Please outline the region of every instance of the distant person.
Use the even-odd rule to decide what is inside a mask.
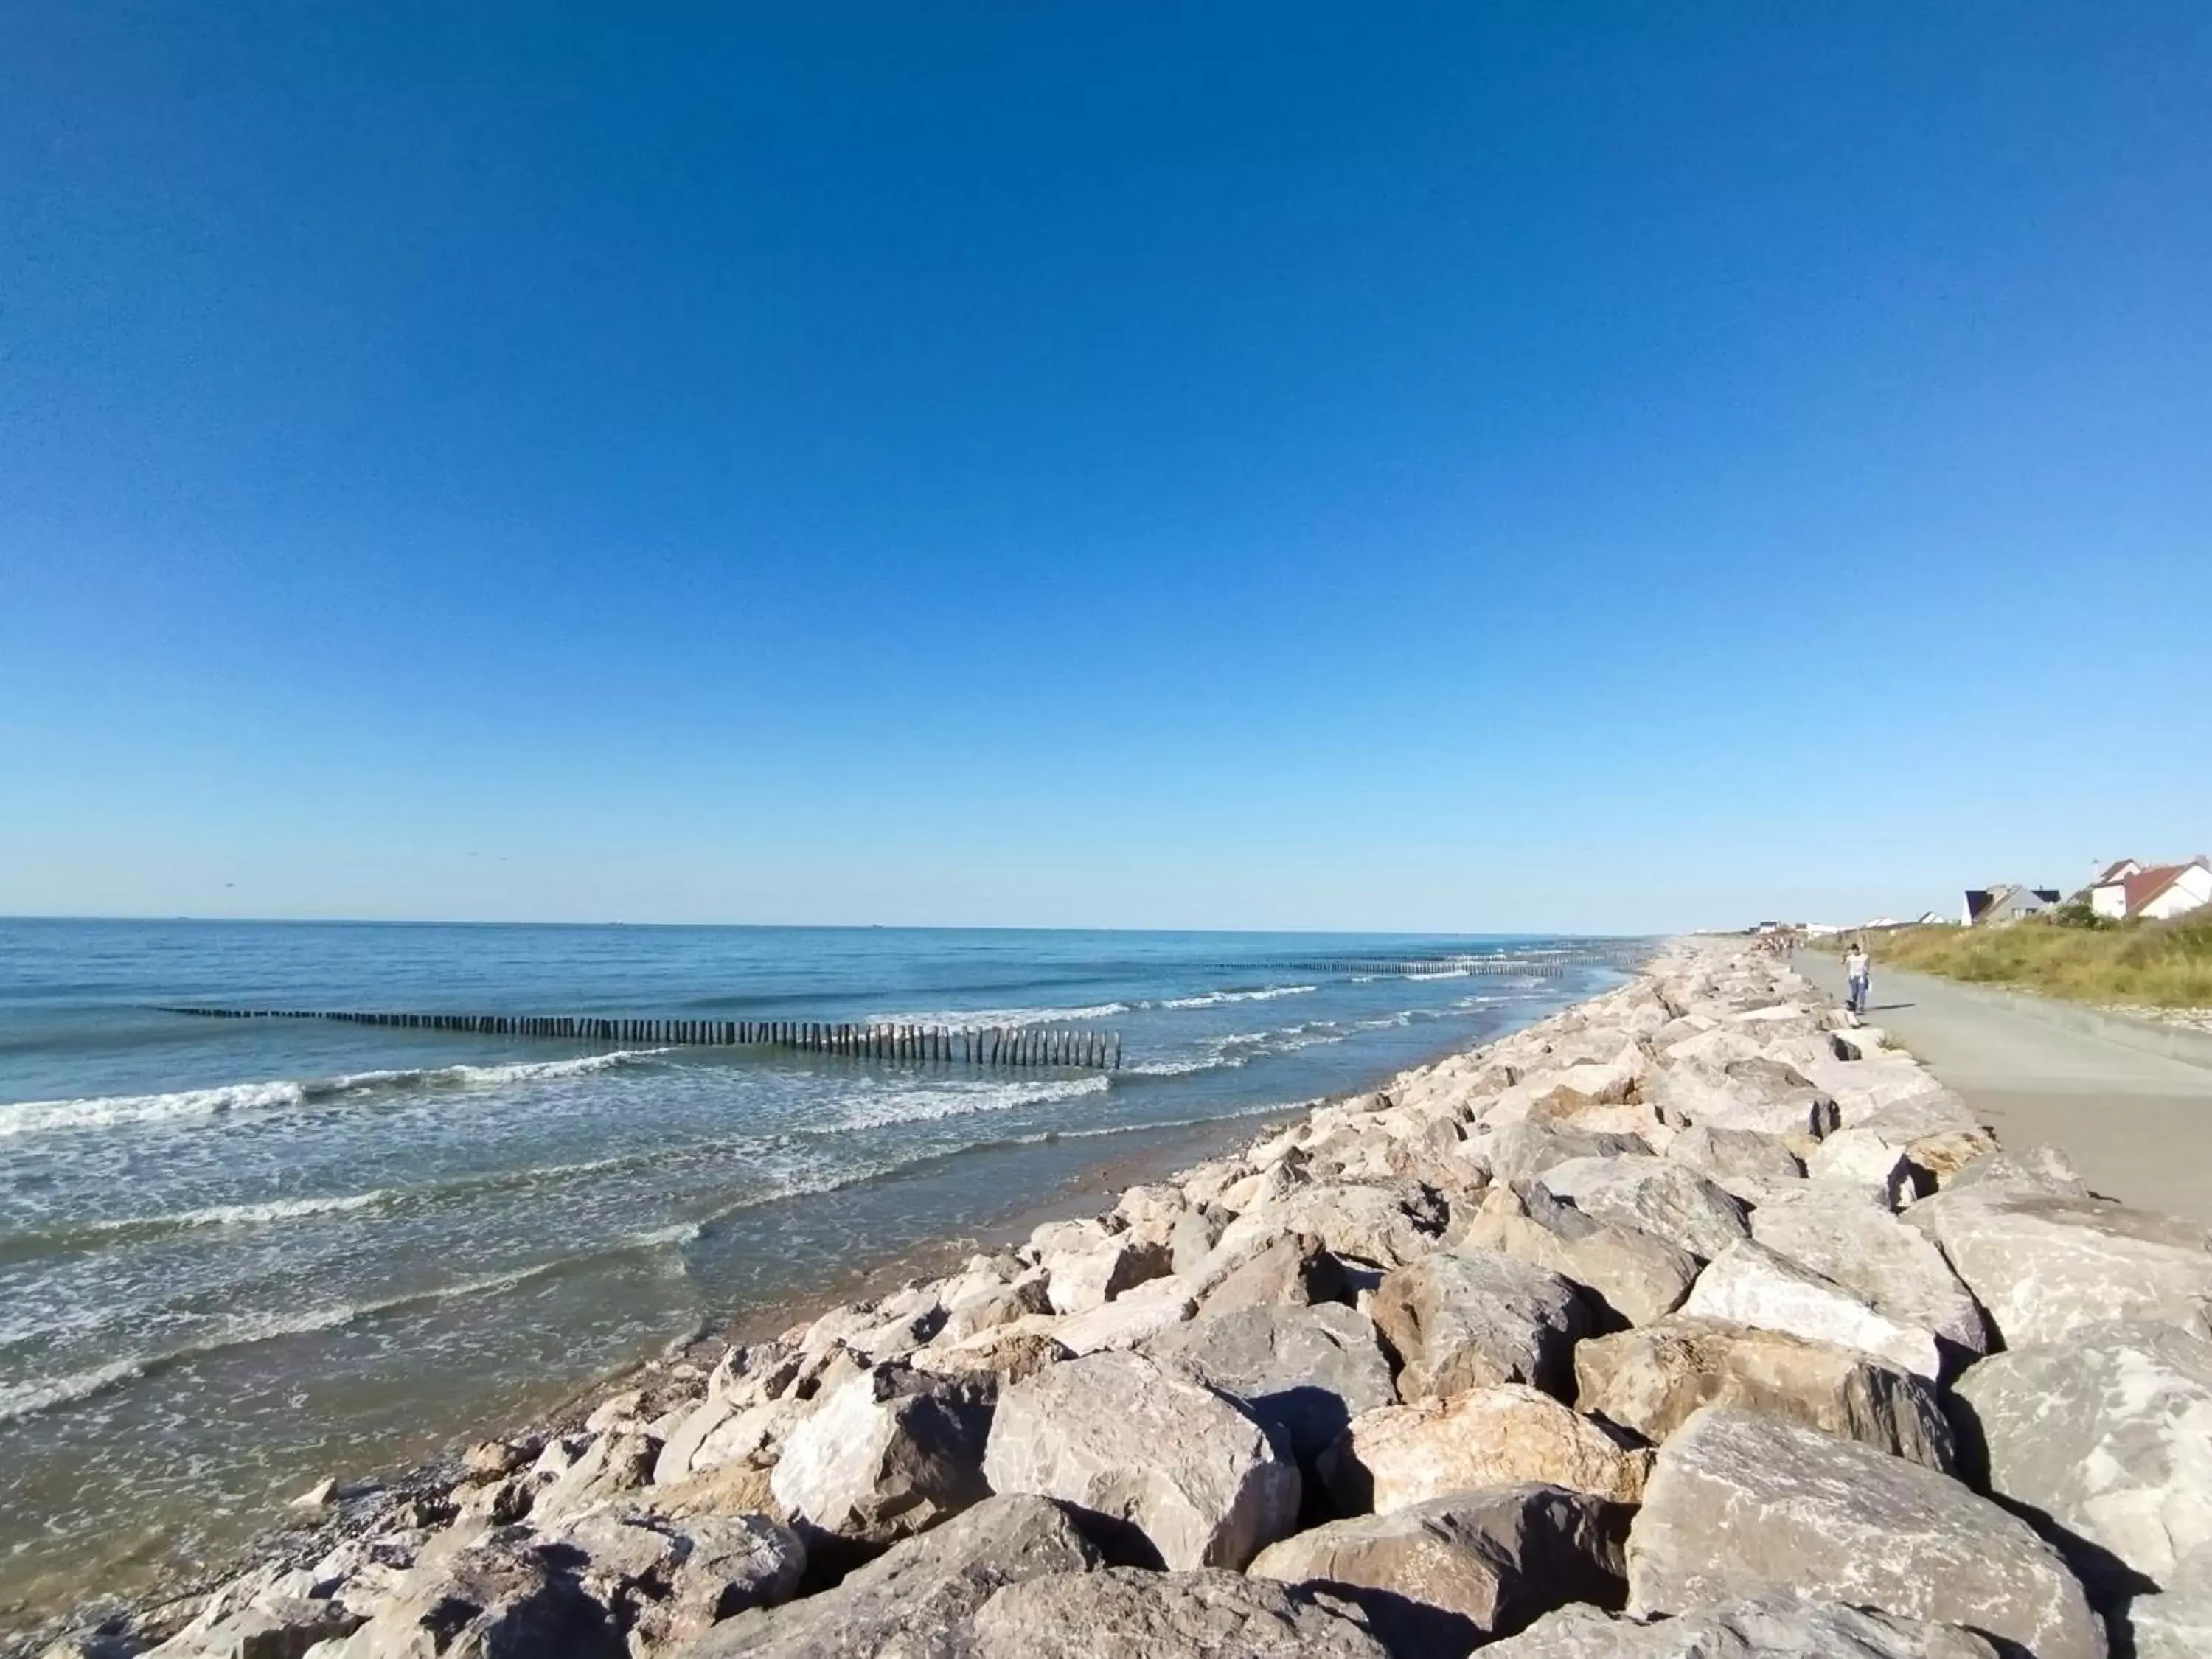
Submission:
[[[1867,1010],[1870,978],[1870,959],[1863,942],[1854,942],[1844,958],[1848,988],[1846,1008],[1855,1015],[1863,1014]]]

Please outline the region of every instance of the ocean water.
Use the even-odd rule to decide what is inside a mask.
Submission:
[[[1614,977],[1595,963],[1541,977],[1565,940],[1070,932],[0,921],[0,1626],[220,1559],[319,1477],[398,1468],[527,1413],[696,1328],[804,1297],[863,1267],[1006,1222],[1110,1159],[1219,1134],[1215,1126],[1375,1083],[1397,1068],[1526,1023]],[[155,1011],[155,1003],[1079,1026],[1123,1033],[1121,1071],[984,1071],[743,1049],[661,1049],[295,1021],[198,1020]],[[1507,972],[1395,971],[1386,963],[1468,952]]]

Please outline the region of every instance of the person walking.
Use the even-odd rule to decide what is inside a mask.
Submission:
[[[1847,1009],[1855,1015],[1862,1015],[1866,1012],[1870,982],[1870,958],[1863,941],[1855,941],[1844,958],[1848,986]]]

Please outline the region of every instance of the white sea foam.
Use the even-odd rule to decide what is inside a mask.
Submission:
[[[1154,1006],[1173,1009],[1194,1009],[1239,1002],[1265,1000],[1315,992],[1319,988],[1310,984],[1266,988],[1249,990],[1221,990],[1194,996],[1165,1000]]]
[[[187,1229],[204,1226],[233,1226],[271,1223],[326,1213],[342,1213],[361,1210],[386,1200],[392,1195],[383,1188],[363,1193],[325,1198],[306,1197],[257,1203],[224,1205],[184,1212],[143,1217],[126,1217],[99,1220],[86,1224],[90,1231],[105,1232],[145,1230]]]
[[[360,1094],[418,1089],[472,1090],[588,1073],[665,1054],[666,1049],[627,1050],[547,1061],[373,1071],[317,1079],[281,1079],[149,1095],[107,1096],[0,1104],[0,1139],[38,1133],[223,1117],[240,1114],[301,1108]]]
[[[18,1383],[0,1385],[0,1425],[94,1395],[143,1374],[143,1361],[128,1358],[58,1377],[36,1378]]]
[[[1038,1083],[1019,1082],[933,1089],[890,1087],[874,1091],[848,1106],[839,1126],[848,1129],[875,1128],[1052,1103],[1107,1091],[1111,1079],[1102,1073],[1076,1079]]]
[[[901,1025],[933,1026],[962,1030],[1024,1026],[1103,1018],[1130,1012],[1131,1004],[1117,1001],[1078,1007],[1026,1007],[974,1010],[945,1010],[921,1012],[896,1012],[869,1015],[857,1024],[874,1027]]]
[[[1405,979],[1416,981],[1452,979],[1468,977],[1470,970],[1462,967],[1430,972],[1413,973],[1403,975]]]

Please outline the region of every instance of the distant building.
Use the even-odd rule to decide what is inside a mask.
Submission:
[[[2106,867],[2093,882],[2088,890],[2091,908],[2099,915],[2114,919],[2167,919],[2212,903],[2212,862],[2201,855],[2189,862],[2148,866],[2132,859],[2120,860]]]
[[[1986,889],[1966,890],[1961,919],[1966,926],[2001,925],[2039,913],[2060,902],[2062,896],[2057,890],[2027,888],[2024,885],[2000,884]]]
[[[1919,917],[1916,925],[1922,926],[1941,926],[1950,925],[1950,918],[1940,912],[1932,909],[1925,912]]]

